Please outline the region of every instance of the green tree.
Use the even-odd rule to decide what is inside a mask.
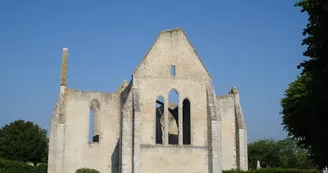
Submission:
[[[260,162],[262,167],[266,167],[267,166],[271,167],[292,168],[301,168],[305,169],[314,167],[309,160],[307,155],[308,155],[306,150],[301,148],[296,145],[298,141],[290,138],[286,138],[288,139],[282,140],[264,139],[253,142],[248,145],[248,152],[249,166],[251,169],[255,169],[257,160],[261,161]]]
[[[26,122],[23,120],[17,120],[4,126],[0,130],[0,157],[5,159],[22,161],[27,162],[31,162],[35,165],[40,162],[45,162],[47,159],[48,151],[48,146],[47,131],[39,127],[39,126],[28,121]]]
[[[307,48],[303,55],[309,58],[307,60],[302,62],[298,67],[303,69],[301,74],[295,81],[290,84],[288,89],[285,92],[285,97],[281,100],[284,129],[288,131],[289,135],[294,138],[299,139],[299,145],[309,150],[310,156],[318,166],[323,167],[328,164],[328,130],[327,126],[328,120],[328,66],[328,4],[327,0],[302,0],[295,4],[302,9],[300,10],[307,13],[309,22],[303,32],[304,37],[302,44],[306,46]]]
[[[309,154],[307,150],[303,148],[298,146],[299,141],[291,138],[288,138],[284,140],[280,140],[276,141],[279,154],[279,163],[280,167],[285,168],[296,168],[307,169],[314,168],[314,166],[308,156]]]
[[[272,139],[262,139],[264,140],[259,140],[255,142],[248,144],[248,155],[249,165],[251,169],[255,169],[256,167],[257,160],[260,160],[262,166],[263,165],[276,166],[279,158],[278,155],[277,151],[278,149],[276,148],[275,141]]]

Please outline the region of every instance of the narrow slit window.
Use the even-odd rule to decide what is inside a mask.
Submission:
[[[175,76],[176,74],[175,65],[171,65],[171,76]]]
[[[99,121],[99,116],[100,104],[98,100],[92,100],[91,103],[90,107],[89,124],[89,143],[95,143],[99,142],[99,133],[100,135],[99,129],[100,131],[99,126],[100,122]]]
[[[94,141],[94,133],[95,135],[94,131],[94,127],[95,129],[94,124],[95,124],[94,119],[94,112],[91,108],[90,112],[89,121],[89,143],[95,142]]]
[[[183,118],[182,116],[183,120],[183,144],[191,144],[191,118],[190,105],[190,101],[188,99],[184,99],[183,102]]]

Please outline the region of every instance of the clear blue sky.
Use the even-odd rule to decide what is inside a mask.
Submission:
[[[114,92],[124,79],[131,80],[131,74],[162,30],[179,27],[183,28],[211,75],[218,95],[227,94],[232,86],[236,86],[241,95],[241,102],[247,125],[249,142],[262,138],[284,139],[287,133],[282,130],[280,110],[280,100],[289,83],[294,80],[299,72],[296,67],[304,58],[301,53],[304,49],[301,45],[302,31],[307,22],[307,15],[301,13],[299,8],[294,7],[294,1],[279,0],[273,1],[256,0],[248,1],[242,0],[232,1],[228,0],[204,1],[122,1],[118,2],[101,0],[93,1],[84,1],[80,0],[64,1],[60,0],[52,1],[36,0],[32,1],[20,0],[0,0],[0,7],[0,82],[0,126],[18,119],[30,120],[47,129],[59,90],[61,52],[63,47],[69,48],[68,86],[79,89],[86,90],[109,92]]]

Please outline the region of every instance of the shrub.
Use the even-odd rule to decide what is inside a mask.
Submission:
[[[33,166],[31,166],[23,162],[17,161],[12,161],[8,160],[0,159],[0,173],[33,173]]]
[[[36,171],[36,173],[47,173],[47,164],[45,163],[41,163],[36,167],[34,167]]]
[[[94,169],[85,168],[81,168],[75,171],[77,172],[74,173],[100,173],[100,172]]]
[[[315,169],[308,170],[304,169],[285,168],[263,168],[259,169],[246,171],[228,170],[222,171],[224,173],[319,173],[319,171]]]
[[[38,166],[35,167],[27,164],[23,162],[19,161],[15,161],[2,159],[0,157],[0,173],[47,173],[47,164],[43,163]]]

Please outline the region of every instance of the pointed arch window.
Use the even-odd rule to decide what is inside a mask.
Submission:
[[[155,119],[156,123],[155,128],[156,128],[155,133],[156,139],[156,144],[163,144],[164,138],[164,105],[164,97],[160,96],[158,96],[156,100],[155,117],[156,117]]]
[[[169,136],[168,143],[171,144],[179,144],[179,105],[179,97],[178,92],[174,89],[173,89],[169,92],[169,96],[168,101],[169,101],[168,106],[168,138]]]

